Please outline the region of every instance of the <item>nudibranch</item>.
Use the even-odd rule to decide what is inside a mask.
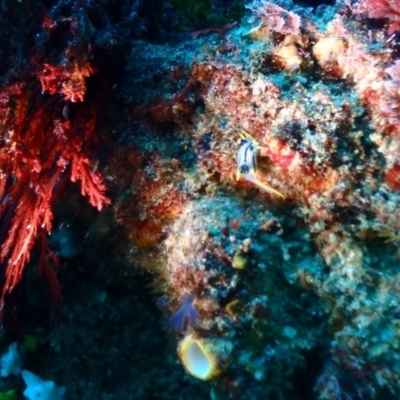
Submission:
[[[263,183],[256,177],[257,159],[256,159],[258,150],[260,149],[260,145],[252,136],[245,132],[242,132],[240,135],[242,139],[240,147],[237,154],[237,163],[238,167],[236,175],[236,179],[238,180],[242,177],[247,181],[251,182],[259,188],[270,193],[272,193],[285,199],[285,196],[277,190]]]

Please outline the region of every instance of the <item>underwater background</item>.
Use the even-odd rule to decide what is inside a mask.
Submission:
[[[393,0],[1,0],[0,9],[0,303],[0,400],[79,400],[168,399],[329,400],[399,399],[400,391],[400,0]]]

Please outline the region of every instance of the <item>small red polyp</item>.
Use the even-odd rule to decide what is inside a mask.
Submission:
[[[395,165],[387,171],[385,176],[385,180],[390,189],[394,191],[400,191],[400,165]]]

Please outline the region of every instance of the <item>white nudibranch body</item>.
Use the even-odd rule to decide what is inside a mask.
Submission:
[[[241,134],[242,139],[240,147],[237,154],[237,162],[238,166],[237,175],[237,180],[239,180],[242,175],[251,175],[255,173],[256,169],[256,159],[258,148],[259,150],[258,144],[253,138],[243,137]]]
[[[252,183],[260,189],[284,198],[285,196],[277,190],[265,184],[258,180],[256,176],[257,160],[257,153],[260,148],[259,144],[252,136],[245,132],[242,132],[240,135],[242,139],[241,144],[237,154],[237,161],[238,167],[236,175],[237,182],[241,178],[247,181]]]

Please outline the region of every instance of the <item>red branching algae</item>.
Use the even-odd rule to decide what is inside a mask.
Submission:
[[[5,264],[3,288],[0,301],[4,301],[5,295],[11,292],[21,279],[24,267],[29,260],[31,250],[39,237],[41,241],[40,251],[47,254],[40,256],[41,261],[40,269],[43,275],[48,279],[54,299],[60,299],[60,290],[50,265],[46,260],[48,256],[54,259],[44,241],[44,234],[51,232],[53,219],[52,204],[60,194],[60,183],[68,179],[74,182],[80,180],[82,194],[87,195],[91,204],[100,210],[103,205],[111,202],[104,193],[105,188],[99,173],[91,168],[88,156],[83,150],[84,143],[88,144],[94,140],[97,115],[95,102],[78,110],[73,119],[66,121],[61,121],[55,97],[51,97],[43,102],[37,101],[37,93],[20,86],[14,85],[3,90],[0,97],[0,118],[7,134],[0,147],[0,156],[2,167],[0,179],[0,196],[1,200],[0,213],[7,231],[7,237],[2,244],[0,251],[0,261]]]

